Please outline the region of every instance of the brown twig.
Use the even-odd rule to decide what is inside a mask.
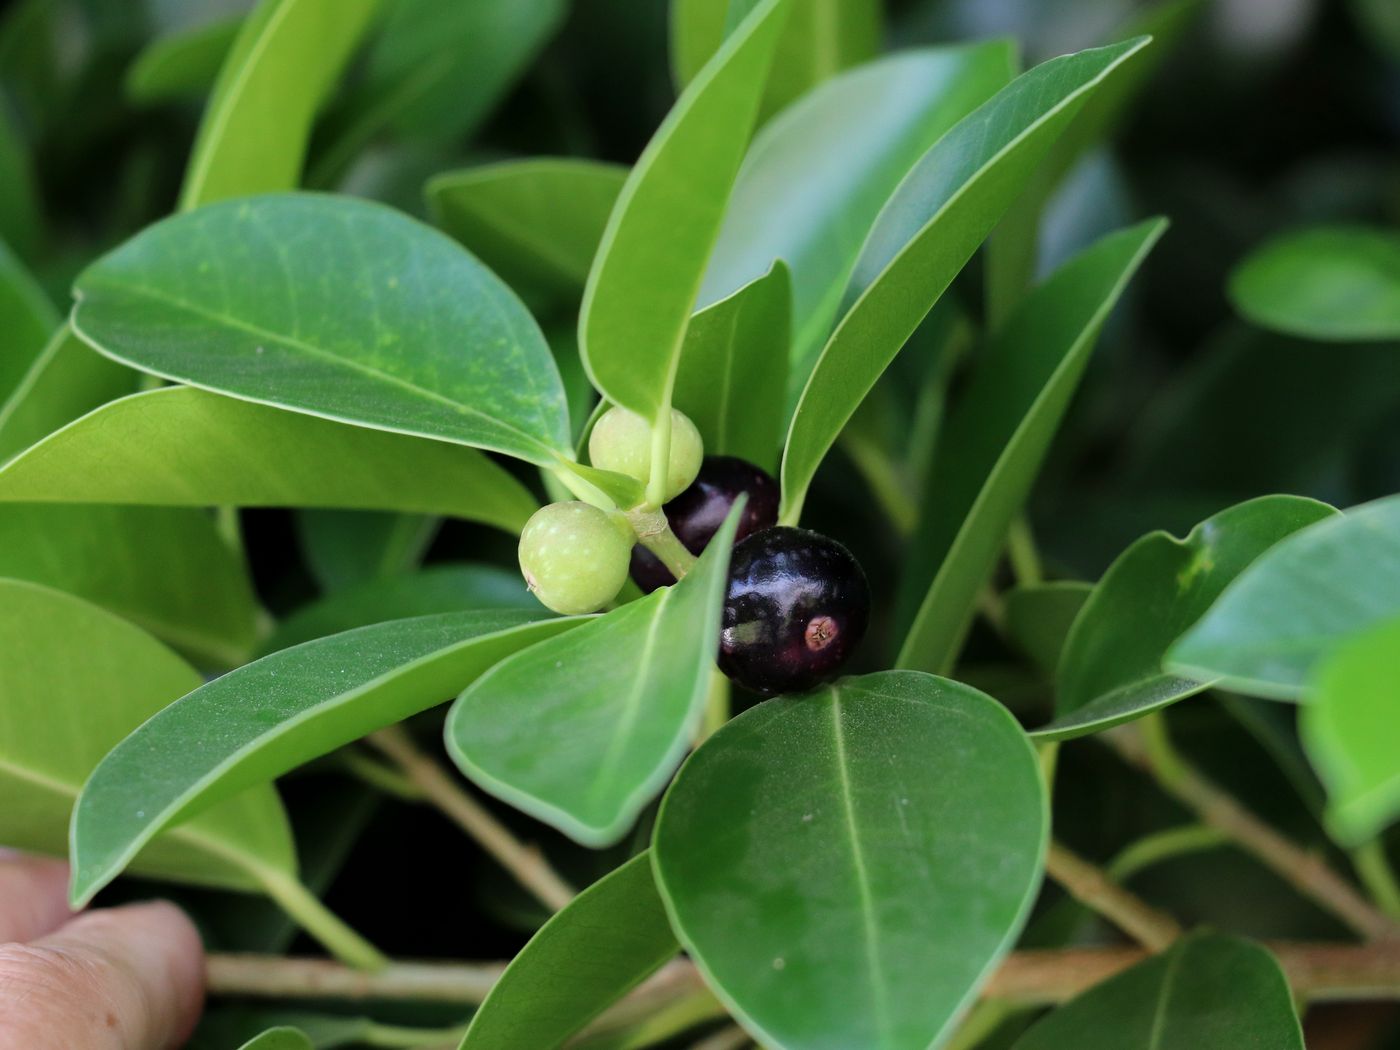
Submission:
[[[1184,932],[1172,916],[1149,905],[1114,881],[1101,869],[1078,856],[1060,843],[1052,841],[1046,858],[1046,872],[1074,898],[1104,917],[1151,951],[1162,951]]]

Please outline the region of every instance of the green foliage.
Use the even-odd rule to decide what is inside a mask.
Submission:
[[[315,1045],[306,1034],[295,1028],[284,1026],[280,1026],[266,1031],[243,1044],[240,1050],[314,1050]]]
[[[241,30],[243,18],[234,17],[211,22],[175,32],[155,40],[143,50],[127,71],[125,85],[127,93],[134,102],[152,104],[200,96],[212,87]]]
[[[55,311],[31,276],[6,245],[0,240],[0,358],[0,406],[9,398],[59,322]]]

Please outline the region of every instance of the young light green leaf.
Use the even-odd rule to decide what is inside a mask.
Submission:
[[[215,20],[157,38],[144,48],[127,71],[124,83],[126,94],[135,103],[147,105],[198,97],[209,91],[217,81],[221,67],[234,45],[243,22],[241,16]]]
[[[68,425],[0,468],[0,501],[127,503],[170,506],[295,506],[395,510],[454,516],[518,532],[538,503],[521,483],[483,454],[460,446],[347,425],[176,385],[121,398]]]
[[[771,699],[719,728],[686,762],[663,801],[652,841],[657,883],[678,936],[718,996],[755,1036],[783,1050],[853,1046],[873,1050],[923,1050],[939,1043],[1015,940],[1040,882],[1048,820],[1041,778],[1029,743],[1012,716],[995,701],[970,687],[921,673],[896,671],[845,679],[803,696]]]
[[[158,223],[94,264],[78,278],[74,325],[82,337],[111,357],[158,375],[248,400],[358,425],[482,447],[547,465],[571,453],[567,410],[557,368],[536,323],[504,284],[446,236],[382,205],[347,198],[288,194],[225,202]]]
[[[1101,327],[1136,270],[1166,228],[1164,220],[1153,220],[1108,236],[1067,263],[1028,297],[991,341],[941,437],[904,573],[911,595],[928,586],[898,657],[898,666],[937,671],[949,670],[971,619],[977,593],[993,571],[1011,521],[1023,503],[1078,382]]]
[[[445,732],[448,751],[462,771],[482,788],[585,845],[598,848],[618,842],[674,771],[699,723],[714,667],[730,550],[738,520],[736,508],[690,572],[680,582],[625,605],[561,637],[544,641],[500,663],[464,692],[451,709]]]
[[[537,298],[552,304],[563,301],[577,304],[613,207],[628,174],[623,167],[580,159],[535,158],[498,163],[437,176],[427,184],[426,195],[435,223],[470,250],[525,298]]]
[[[643,852],[593,884],[553,917],[535,935],[509,965],[474,1016],[459,1050],[512,1050],[527,1046],[535,1050],[553,1050],[674,956],[679,948],[654,884],[649,853]]]
[[[1368,227],[1317,227],[1286,233],[1253,252],[1232,274],[1229,290],[1232,301],[1243,316],[1258,325],[1305,338],[1350,341],[1400,338],[1400,232]]]
[[[40,288],[3,241],[0,241],[0,407],[4,404],[44,347],[50,335],[59,324],[57,313]]]
[[[1326,786],[1328,797],[1327,823],[1334,836],[1348,845],[1359,845],[1379,835],[1400,813],[1400,738],[1397,734],[1397,700],[1400,696],[1400,619],[1389,620],[1337,648],[1318,668],[1309,691],[1309,702],[1301,709],[1299,729],[1310,760]]]
[[[963,120],[922,157],[887,203],[862,250],[845,296],[852,304],[817,358],[790,424],[782,465],[783,521],[796,523],[815,471],[858,406],[915,329],[1026,184],[1051,145],[1100,82],[1148,43],[1142,39],[1052,60],[1023,75]]]
[[[0,788],[7,803],[0,812],[0,841],[11,847],[60,856],[67,855],[69,816],[84,780],[112,746],[166,704],[200,684],[200,674],[139,628],[81,599],[32,583],[0,578],[0,728]],[[256,890],[268,875],[286,878],[294,874],[296,861],[287,818],[273,788],[258,785],[146,845],[132,860],[132,871],[148,876],[240,890]]]
[[[297,1028],[286,1026],[281,1026],[265,1031],[242,1045],[238,1050],[316,1050],[315,1045],[309,1037]]]
[[[788,268],[779,260],[767,274],[730,296],[696,313],[690,320],[676,380],[674,405],[691,418],[700,431],[707,454],[738,456],[770,472],[776,472],[782,423],[789,355],[791,284]]]
[[[1237,578],[1197,624],[1166,654],[1166,670],[1188,677],[1215,679],[1228,690],[1274,699],[1300,700],[1313,673],[1342,643],[1400,614],[1400,495],[1366,504],[1311,526],[1275,546]]]
[[[418,568],[441,523],[440,519],[431,516],[370,511],[303,509],[295,515],[295,527],[299,544],[311,574],[324,592],[330,593],[368,582],[402,575]]]
[[[1195,934],[1180,941],[1171,948],[1094,987],[1040,1020],[1014,1044],[1013,1050],[1117,1050],[1126,1047],[1160,1050],[1179,1048],[1194,1050],[1242,1050],[1246,1047],[1274,1050],[1303,1050],[1303,1038],[1288,982],[1276,959],[1265,948],[1241,939],[1212,934]]]
[[[579,321],[581,351],[592,382],[607,399],[655,421],[667,415],[686,326],[748,141],[776,40],[791,0],[761,0],[682,94],[630,173],[611,215],[586,285]]]
[[[840,298],[864,240],[881,207],[916,160],[951,127],[1012,79],[1013,47],[1000,41],[920,50],[891,56],[839,75],[802,98],[758,134],[741,171],[700,292],[699,303],[707,307],[763,276],[779,257],[791,268],[793,283],[793,360],[801,369],[798,390],[837,313]]]
[[[1059,666],[1055,720],[1032,735],[1053,739],[1076,737],[1134,719],[1209,688],[1214,681],[1180,677],[1161,669],[1166,650],[1213,605],[1227,585],[1269,549],[1289,535],[1337,513],[1329,506],[1299,496],[1266,496],[1231,507],[1200,523],[1181,541],[1160,530],[1142,538],[1127,549],[1107,571],[1072,627]]]
[[[159,712],[118,744],[92,772],[72,816],[73,899],[83,904],[117,876],[150,839],[253,784],[265,783],[303,763],[435,705],[511,652],[576,624],[574,619],[541,619],[543,611],[460,612],[377,624],[273,653],[199,687]],[[164,756],[159,764],[150,762],[151,753]]]
[[[379,0],[263,0],[245,20],[226,57],[200,127],[182,189],[179,208],[185,211],[228,198],[291,189],[298,185],[313,118],[348,60],[377,6]]]
[[[1003,594],[1003,609],[1002,626],[1007,639],[1028,657],[1041,673],[1053,679],[1071,626],[1093,590],[1093,584],[1076,581],[1053,581],[1048,583],[1014,587]]]

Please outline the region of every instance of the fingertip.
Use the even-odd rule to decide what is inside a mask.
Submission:
[[[0,850],[0,942],[27,941],[40,937],[58,928],[71,917],[66,893],[69,870],[65,862],[52,858],[21,854],[8,850]]]

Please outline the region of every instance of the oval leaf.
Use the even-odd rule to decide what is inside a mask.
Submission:
[[[171,704],[116,746],[93,772],[75,809],[72,827],[73,896],[76,903],[86,902],[124,868],[138,849],[160,832],[249,785],[269,781],[296,766],[439,703],[505,655],[578,622],[568,619],[538,621],[539,613],[494,611],[454,613],[386,623],[354,630],[269,655],[206,684]],[[152,753],[164,756],[159,765],[149,761]]]
[[[80,274],[73,323],[84,339],[111,357],[163,377],[253,401],[359,425],[492,449],[545,465],[571,454],[565,393],[552,357],[535,321],[503,283],[444,235],[384,206],[348,198],[285,194],[221,203],[157,223]]]
[[[952,1026],[997,962],[1013,944],[1038,889],[1048,821],[1041,778],[1026,736],[1002,705],[970,687],[916,672],[887,672],[841,681],[807,695],[769,700],[723,726],[684,764],[662,805],[652,842],[657,880],[678,935],[716,993],[755,1036],[782,1049],[858,1047],[874,1050],[927,1050]]]

